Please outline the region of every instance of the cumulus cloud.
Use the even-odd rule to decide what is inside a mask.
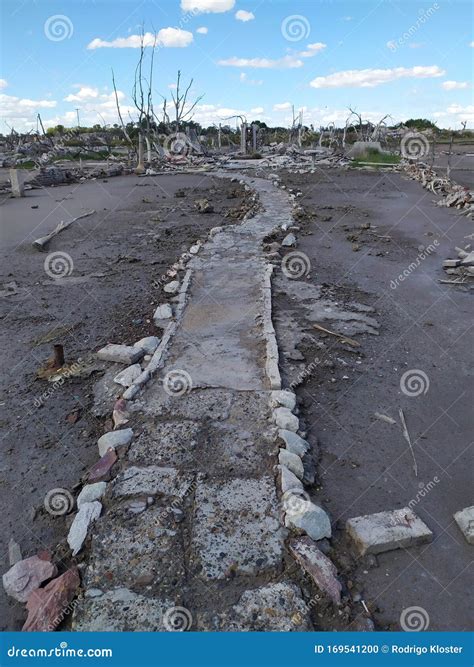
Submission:
[[[258,86],[263,84],[263,80],[249,79],[247,73],[243,72],[241,72],[239,78],[241,82],[250,85]]]
[[[197,28],[196,32],[199,34],[208,34],[208,28],[203,26],[204,27],[201,27]]]
[[[8,84],[7,80],[3,79],[0,79],[0,90],[3,89],[8,86]]]
[[[63,101],[70,102],[80,102],[89,99],[93,99],[99,97],[99,89],[86,86],[75,85],[74,87],[79,89],[77,93],[72,93],[65,97]]]
[[[264,108],[262,107],[256,107],[251,109],[250,108],[250,113],[257,115],[264,113]]]
[[[245,10],[238,10],[235,14],[235,18],[240,21],[245,22],[251,21],[251,20],[255,19],[255,17],[253,13]]]
[[[127,37],[120,38],[110,41],[103,40],[99,38],[95,38],[87,45],[87,49],[92,50],[99,48],[140,48],[143,38],[143,43],[145,47],[153,46],[155,39],[155,35],[147,31],[143,36],[138,34],[134,34]],[[193,41],[193,35],[191,32],[177,28],[169,27],[160,30],[156,36],[156,42],[157,46],[168,48],[181,48],[189,46]]]
[[[449,80],[445,81],[441,84],[442,88],[449,91],[450,90],[466,89],[470,87],[470,83],[468,82],[459,82],[452,80]]]
[[[326,43],[319,42],[311,44],[308,44],[306,49],[296,54],[300,57],[305,58],[313,57],[327,47]]]
[[[379,85],[403,78],[430,78],[443,76],[446,72],[437,66],[416,66],[411,68],[400,67],[389,69],[373,69],[351,70],[343,71],[334,73],[327,76],[317,77],[310,82],[310,86],[317,88],[367,87],[375,87]]]
[[[280,69],[285,69],[298,68],[303,66],[303,61],[293,56],[287,56],[275,60],[264,58],[242,58],[234,57],[227,59],[219,60],[217,64],[224,66],[228,66],[244,68]]]
[[[278,103],[273,106],[273,110],[276,111],[282,111],[290,109],[292,106],[293,105],[289,102],[284,102],[286,103]]]
[[[181,0],[181,8],[184,12],[205,13],[223,13],[229,11],[235,7],[235,0]]]

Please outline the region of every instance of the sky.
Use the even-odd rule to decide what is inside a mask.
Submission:
[[[46,128],[59,124],[76,127],[78,113],[81,125],[118,123],[112,80],[113,69],[124,120],[137,117],[131,98],[142,27],[147,45],[156,42],[153,94],[155,110],[159,116],[163,98],[170,100],[178,68],[185,83],[193,79],[189,100],[203,96],[194,110],[194,120],[205,126],[219,123],[235,125],[228,117],[241,114],[248,121],[259,119],[272,125],[287,126],[292,122],[292,107],[303,112],[303,124],[344,126],[350,107],[374,123],[389,113],[393,122],[420,117],[429,118],[440,127],[461,129],[463,122],[474,129],[472,63],[474,52],[473,3],[467,0],[440,0],[436,2],[418,2],[411,0],[111,0],[1,0],[2,38],[0,69],[0,132],[36,130],[38,112]],[[152,46],[147,46],[145,59],[148,63]]]

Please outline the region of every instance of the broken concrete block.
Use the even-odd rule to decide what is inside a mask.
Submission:
[[[97,352],[97,357],[102,360],[130,365],[140,360],[144,355],[144,351],[140,348],[130,346],[113,344],[109,344]]]
[[[14,565],[4,574],[2,579],[4,588],[6,593],[20,602],[26,602],[33,591],[39,588],[43,582],[57,575],[57,567],[47,559],[40,558],[38,554],[18,562]]]
[[[9,176],[10,174],[11,190],[12,194],[14,198],[19,198],[24,196],[24,184],[23,175],[21,171],[17,169],[10,169]]]
[[[462,260],[458,259],[449,259],[443,261],[443,268],[454,268],[460,265]]]
[[[286,448],[289,451],[301,457],[308,451],[310,447],[308,442],[292,431],[281,429],[278,433],[279,437],[285,442]]]
[[[93,484],[89,484],[83,487],[77,499],[77,507],[80,508],[84,503],[88,502],[92,502],[101,498],[104,494],[107,486],[106,482],[102,481]]]
[[[192,484],[193,476],[180,473],[177,469],[168,467],[150,466],[142,468],[137,466],[133,466],[123,471],[115,480],[113,492],[115,496],[148,495],[161,495],[175,497],[183,497]]]
[[[300,506],[292,503],[288,503],[285,516],[285,525],[290,528],[304,531],[310,537],[316,541],[325,537],[330,538],[332,533],[330,521],[328,516],[324,510],[310,501],[305,501]]]
[[[285,247],[292,247],[296,246],[296,238],[294,234],[293,233],[289,233],[283,240],[282,242],[282,246]]]
[[[159,338],[155,336],[150,336],[141,339],[134,344],[134,347],[140,348],[144,350],[145,354],[150,355],[154,353],[158,346],[160,342]]]
[[[304,473],[304,469],[302,461],[300,457],[296,454],[294,454],[285,449],[280,449],[279,454],[279,463],[285,466],[301,480],[303,479]]]
[[[89,525],[100,516],[102,509],[102,504],[98,501],[95,501],[82,504],[71,525],[67,538],[68,543],[72,551],[72,555],[74,556],[80,551],[87,536]]]
[[[274,409],[273,414],[274,420],[278,427],[282,429],[291,431],[296,432],[299,427],[299,419],[287,408],[282,407]]]
[[[91,483],[103,480],[108,480],[110,476],[110,472],[112,467],[117,460],[117,455],[114,449],[109,449],[100,459],[89,471],[88,475],[88,479]]]
[[[102,458],[110,448],[114,449],[118,447],[127,445],[133,440],[133,430],[130,428],[114,431],[105,434],[99,438],[98,443],[99,454]]]
[[[153,316],[154,322],[158,324],[164,320],[171,319],[173,314],[171,306],[168,304],[162,304],[156,308],[155,312]]]
[[[299,491],[303,491],[303,486],[301,482],[295,474],[291,471],[284,465],[280,465],[281,477],[281,489],[283,494],[290,492],[298,493]]]
[[[80,584],[80,579],[77,568],[73,567],[55,579],[50,582],[44,587],[33,592],[28,599],[27,605],[28,615],[26,622],[23,626],[22,631],[34,631],[39,632],[54,631],[70,611],[68,608],[73,599]]]
[[[281,390],[279,391],[272,391],[271,396],[271,407],[276,407],[280,406],[285,407],[292,411],[296,405],[296,397],[294,393],[290,391],[286,390]]]
[[[295,558],[314,581],[318,588],[332,600],[336,604],[340,604],[341,594],[341,584],[337,578],[337,569],[329,558],[321,552],[309,537],[301,537],[290,541],[290,549]]]
[[[403,547],[414,546],[432,541],[433,534],[424,523],[409,507],[406,508],[357,517],[350,519],[346,522],[346,528],[349,535],[352,539],[361,556],[369,553],[376,554]]]
[[[9,565],[12,566],[22,560],[22,555],[20,545],[12,538],[11,538],[8,545]]]
[[[129,366],[115,376],[113,381],[118,384],[122,386],[127,388],[131,386],[136,379],[141,375],[142,371],[140,364],[134,364]]]
[[[171,294],[176,294],[178,291],[180,286],[180,282],[178,280],[174,280],[167,284],[163,287],[164,292]]]
[[[457,512],[453,515],[456,522],[463,534],[466,540],[470,545],[474,544],[474,506],[464,508],[463,510]]]

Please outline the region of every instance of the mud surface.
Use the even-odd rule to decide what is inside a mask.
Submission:
[[[472,288],[441,284],[437,281],[448,278],[441,268],[442,260],[452,256],[454,246],[465,246],[473,224],[453,211],[434,207],[433,196],[399,174],[361,171],[318,170],[315,174],[284,174],[282,180],[290,190],[302,191],[297,251],[304,253],[311,267],[305,278],[291,280],[280,271],[275,283],[276,321],[284,383],[296,387],[309,441],[320,460],[313,495],[327,509],[336,528],[335,546],[330,555],[340,568],[355,605],[366,604],[379,629],[399,629],[400,614],[406,607],[423,606],[429,617],[429,630],[469,630],[473,602],[468,594],[472,553],[453,519],[453,513],[472,504],[472,382]],[[410,505],[435,534],[432,544],[357,559],[343,538],[343,525],[347,518]],[[413,459],[400,427],[399,409],[403,410],[412,441],[418,470],[415,476]],[[352,339],[352,344],[313,328],[314,323]],[[416,387],[401,378],[409,370],[422,379]],[[431,244],[434,250],[418,263],[416,258]],[[394,418],[394,425],[375,417],[375,412]]]
[[[132,176],[33,191],[21,200],[5,199],[2,208],[2,290],[0,306],[4,322],[1,351],[2,366],[0,503],[2,507],[1,530],[2,572],[8,570],[8,541],[12,537],[20,544],[25,557],[43,549],[54,550],[58,542],[64,540],[70,519],[62,516],[52,517],[43,510],[43,499],[49,490],[60,487],[71,490],[97,458],[95,439],[107,429],[106,418],[91,409],[93,401],[92,387],[106,367],[97,365],[89,377],[68,379],[61,387],[36,378],[37,370],[44,366],[56,342],[64,346],[66,363],[86,356],[108,342],[132,344],[144,336],[159,334],[152,321],[153,310],[165,298],[162,289],[164,271],[197,239],[205,237],[209,228],[234,222],[244,215],[247,195],[239,184],[198,174],[139,178]],[[51,231],[60,220],[67,220],[89,209],[96,209],[95,215],[78,221],[51,241],[44,254],[32,248],[32,240]],[[24,619],[24,607],[5,597],[3,588],[0,597],[0,629],[19,629]],[[52,252],[68,253],[62,257],[72,271],[59,280],[45,271],[45,263]],[[197,214],[194,201],[207,197],[214,208],[214,213]]]

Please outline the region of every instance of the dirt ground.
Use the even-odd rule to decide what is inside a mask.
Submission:
[[[245,190],[238,184],[199,174],[140,178],[132,176],[32,191],[22,200],[4,199],[1,208],[2,219],[1,246],[2,263],[0,308],[4,323],[1,350],[1,445],[0,458],[1,550],[2,572],[8,570],[8,541],[13,537],[20,545],[25,557],[43,549],[52,550],[67,534],[66,517],[52,517],[43,510],[43,499],[49,490],[60,487],[71,490],[97,458],[96,438],[106,430],[104,420],[92,413],[92,387],[101,373],[100,365],[90,377],[71,379],[50,394],[51,383],[36,378],[36,373],[46,362],[55,343],[63,344],[67,362],[75,361],[109,342],[132,344],[144,336],[159,334],[152,321],[153,311],[163,298],[159,281],[165,270],[196,240],[205,236],[211,227],[231,223],[243,216],[247,206]],[[2,588],[0,595],[0,630],[19,629],[24,619],[24,607],[7,598]],[[78,221],[51,241],[45,253],[32,248],[32,240],[51,231],[61,219],[67,220],[89,209],[96,209],[96,214]],[[46,272],[45,263],[53,252],[67,253],[70,273],[59,280]],[[193,202],[206,196],[214,207],[214,213],[198,214]]]
[[[326,507],[336,526],[335,547],[331,554],[341,571],[356,603],[368,605],[378,629],[398,629],[402,609],[419,605],[428,612],[431,630],[469,630],[473,599],[468,594],[472,562],[471,550],[454,521],[453,513],[472,504],[472,381],[472,287],[440,284],[438,280],[449,278],[441,269],[442,260],[453,256],[454,246],[466,246],[473,222],[451,210],[434,207],[432,195],[399,174],[363,171],[319,170],[314,174],[284,174],[282,180],[291,192],[303,192],[297,201],[305,208],[299,222],[297,252],[304,252],[310,273],[297,281],[280,273],[275,282],[276,325],[285,382],[297,388],[301,411],[307,426],[307,437],[320,458],[313,496]],[[347,518],[410,506],[435,533],[431,544],[357,559],[344,541],[342,529]],[[400,427],[399,409],[403,410],[412,441],[418,472],[415,476],[413,459]],[[417,371],[422,391],[407,387],[402,378],[406,371]],[[350,337],[356,344],[346,344],[336,337],[314,329],[315,323]],[[398,278],[430,244],[435,249],[412,270]],[[395,420],[394,425],[374,416],[378,412]]]

